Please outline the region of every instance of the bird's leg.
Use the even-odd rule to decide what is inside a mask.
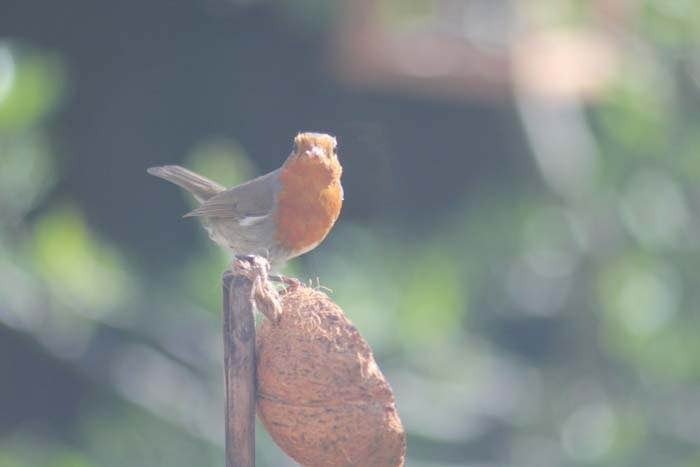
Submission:
[[[281,315],[281,306],[278,293],[271,285],[268,279],[269,264],[265,258],[251,255],[236,255],[232,264],[231,270],[249,279],[252,283],[251,292],[256,308],[269,319],[274,322],[278,321]]]
[[[269,282],[260,275],[256,275],[253,281],[253,297],[254,297],[257,309],[273,322],[277,322],[280,318],[281,314],[281,306],[278,293],[273,288],[269,286]]]
[[[271,281],[281,283],[283,287],[286,294],[287,289],[295,289],[303,285],[298,279],[286,276],[279,274],[267,274],[267,278]],[[255,260],[255,255],[235,255],[234,263],[237,260],[247,262],[252,264]],[[263,256],[266,260],[268,258]]]

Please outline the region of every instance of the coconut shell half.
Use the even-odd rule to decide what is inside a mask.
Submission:
[[[339,307],[320,291],[305,287],[296,287],[282,296],[282,315],[277,323],[264,319],[257,333],[257,361],[258,415],[268,432],[281,449],[296,461],[307,467],[336,466],[388,467],[404,465],[405,433],[398,415],[392,390],[376,364],[370,348]]]

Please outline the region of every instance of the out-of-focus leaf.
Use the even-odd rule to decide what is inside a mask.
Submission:
[[[601,276],[601,296],[607,318],[613,327],[619,328],[630,339],[648,340],[672,321],[678,310],[681,300],[681,292],[679,280],[675,271],[664,265],[642,256],[630,256],[613,263]]]
[[[214,180],[224,186],[229,187],[242,183],[256,176],[256,169],[244,149],[235,140],[220,138],[210,138],[199,143],[191,152],[187,159],[187,164],[190,169]]]
[[[0,441],[0,467],[92,467],[96,465],[76,449],[59,443],[55,440],[37,436],[25,431],[21,431]]]
[[[700,374],[700,341],[694,338],[698,320],[681,314],[682,291],[677,273],[668,266],[645,256],[631,255],[611,264],[600,276],[600,290],[603,307],[603,335],[606,348],[625,359],[646,373],[664,379],[678,379],[685,380]]]
[[[397,264],[396,276],[398,280],[396,284],[400,287],[400,300],[398,305],[397,324],[403,342],[423,342],[447,339],[451,336],[459,335],[459,327],[465,313],[465,305],[468,301],[468,286],[462,280],[456,260],[444,249],[435,245],[431,248],[425,248],[416,255],[402,255],[402,261]],[[411,245],[404,245],[405,251],[413,250]]]
[[[645,36],[650,38],[661,46],[682,48],[700,40],[700,5],[692,0],[647,0],[643,2],[639,21]]]
[[[384,21],[390,24],[412,24],[418,21],[429,19],[435,12],[438,2],[431,0],[388,0],[379,2],[379,17]]]
[[[606,157],[604,166],[617,168],[616,173],[624,173],[629,166],[645,159],[662,159],[668,157],[666,145],[671,137],[673,86],[672,77],[656,63],[649,60],[640,60],[629,65],[627,71],[621,74],[622,78],[611,86],[602,104],[595,110],[596,120],[602,129],[605,139],[601,149]]]
[[[74,452],[69,452],[58,455],[54,457],[47,463],[47,467],[90,467],[96,465],[84,458],[81,454]]]
[[[14,67],[12,81],[8,91],[0,101],[0,130],[20,130],[36,124],[56,107],[62,95],[65,83],[65,72],[62,64],[57,56],[39,53],[27,48],[11,48]]]
[[[205,466],[217,466],[224,455],[220,449],[196,438],[170,424],[147,413],[124,404],[117,404],[113,406],[103,405],[86,414],[82,422],[81,435],[84,451],[96,460],[97,465],[104,467],[120,467],[124,466],[137,467],[166,466],[174,467]]]
[[[21,215],[32,208],[53,186],[55,182],[56,170],[48,143],[42,134],[30,131],[21,134],[0,136],[0,193],[0,227],[4,224],[3,220],[10,221],[16,216]]]
[[[180,290],[193,298],[207,310],[211,312],[218,313],[221,308],[221,283],[220,279],[223,273],[229,265],[230,261],[229,255],[217,245],[212,244],[193,257],[189,263],[181,268],[176,275],[182,286]],[[202,230],[203,241],[209,241],[206,233]]]
[[[69,204],[49,212],[37,221],[34,230],[34,235],[30,243],[38,271],[51,287],[56,296],[67,304],[78,306],[91,313],[99,314],[123,301],[129,292],[131,280],[125,267],[123,258],[118,251],[94,235],[78,210]]]
[[[677,175],[686,179],[692,183],[692,188],[698,188],[700,185],[700,127],[693,126],[688,129],[678,155],[678,164],[673,168],[677,171]]]
[[[622,219],[629,232],[642,244],[649,247],[679,246],[681,238],[685,237],[691,216],[687,203],[679,186],[671,177],[661,171],[641,170],[634,174],[625,189],[620,201]]]

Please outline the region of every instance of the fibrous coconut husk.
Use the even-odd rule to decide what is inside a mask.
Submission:
[[[392,390],[376,364],[371,349],[339,307],[320,291],[300,285],[282,296],[282,312],[277,322],[263,320],[257,334],[258,415],[271,437],[288,455],[301,464],[308,467],[335,466],[389,467],[403,465],[405,452],[405,433],[398,415]]]

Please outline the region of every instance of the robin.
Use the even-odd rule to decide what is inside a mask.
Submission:
[[[288,260],[312,250],[323,241],[339,216],[343,200],[343,191],[340,180],[342,171],[336,151],[337,141],[330,135],[319,133],[300,133],[295,137],[293,150],[281,167],[264,175],[229,189],[180,166],[172,165],[148,168],[147,173],[172,182],[190,192],[201,205],[183,217],[199,217],[212,240],[221,246],[229,249],[238,255],[260,255],[267,258],[273,271],[278,271]]]

